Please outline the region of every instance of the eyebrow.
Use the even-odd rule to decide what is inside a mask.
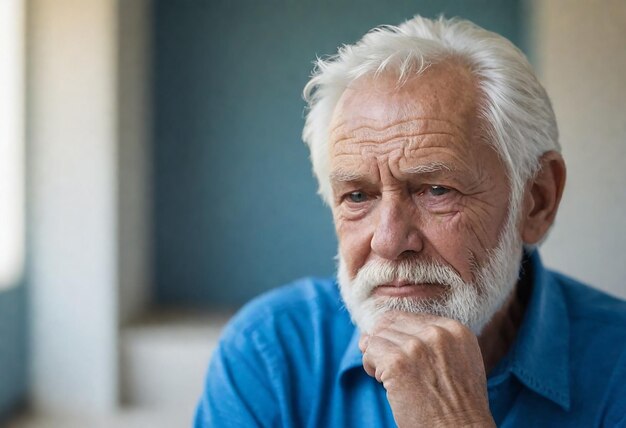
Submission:
[[[338,169],[331,172],[330,176],[330,180],[334,182],[345,182],[356,181],[360,180],[364,178],[365,174],[360,173],[346,170],[342,169]]]
[[[441,162],[432,162],[429,163],[417,165],[402,169],[400,170],[404,174],[428,174],[443,171],[453,171],[453,168],[446,164]],[[361,180],[365,178],[365,174],[354,171],[352,171],[341,169],[336,169],[330,173],[330,180],[333,182],[349,182]]]

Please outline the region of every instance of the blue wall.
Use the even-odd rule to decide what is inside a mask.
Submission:
[[[24,398],[26,392],[27,368],[26,350],[27,346],[26,307],[26,286],[22,286],[6,291],[0,291],[0,426],[4,425],[3,420],[7,417],[10,410]]]
[[[316,0],[242,0],[180,1],[156,0],[154,15],[154,206],[156,300],[160,304],[237,305],[265,290],[304,275],[331,275],[334,271],[335,238],[330,213],[315,195],[316,185],[310,171],[307,149],[300,139],[304,105],[299,94],[308,79],[315,56],[335,53],[338,44],[355,42],[369,29],[380,24],[397,24],[417,13],[433,17],[441,13],[468,18],[517,42],[521,40],[521,0],[444,1]]]

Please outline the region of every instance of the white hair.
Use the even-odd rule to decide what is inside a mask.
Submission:
[[[540,168],[539,158],[547,151],[560,151],[556,121],[550,101],[523,53],[504,37],[484,29],[466,20],[440,18],[436,20],[416,16],[398,26],[382,26],[369,31],[357,44],[341,46],[337,54],[326,59],[318,58],[311,78],[304,89],[303,95],[309,106],[302,137],[309,147],[314,172],[319,184],[319,193],[327,204],[331,205],[332,195],[329,173],[329,127],[335,107],[347,86],[362,76],[396,73],[400,85],[409,78],[418,75],[431,65],[447,60],[460,60],[476,79],[482,98],[479,114],[482,120],[483,133],[489,143],[493,145],[506,166],[511,188],[510,210],[518,211],[526,181],[534,176]]]

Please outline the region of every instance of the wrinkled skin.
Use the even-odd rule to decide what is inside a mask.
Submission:
[[[476,265],[485,264],[488,250],[495,248],[506,219],[510,189],[504,165],[495,150],[485,142],[477,115],[480,100],[473,77],[461,64],[448,62],[430,67],[425,73],[398,87],[394,76],[360,79],[344,92],[335,110],[331,124],[329,149],[333,195],[333,213],[340,252],[352,278],[366,262],[375,259],[398,260],[408,256],[445,264],[455,269],[465,281],[472,282]],[[519,306],[512,295],[478,338],[467,328],[454,320],[427,315],[392,312],[381,318],[369,335],[362,335],[360,343],[365,371],[385,386],[395,420],[400,427],[425,426],[494,426],[489,410],[485,374],[507,351],[518,325]],[[565,170],[561,156],[550,151],[541,160],[544,167],[534,182],[529,184],[524,195],[519,232],[525,243],[536,243],[541,239],[554,219],[564,184]],[[374,290],[378,296],[399,296],[436,299],[442,296],[442,288],[426,284],[414,284],[400,288],[395,283]],[[508,316],[514,307],[516,317]]]
[[[434,316],[397,313],[383,319],[372,333],[361,338],[360,347],[364,353],[363,364],[367,373],[385,386],[394,417],[399,427],[433,426],[495,426],[489,412],[484,368],[477,339],[470,330],[453,320]]]
[[[451,70],[441,73],[431,68],[425,75],[415,78],[397,90],[394,78],[358,82],[344,93],[335,111],[331,128],[330,163],[334,202],[334,216],[341,252],[352,276],[368,260],[378,257],[394,261],[410,252],[451,265],[467,282],[472,280],[471,261],[484,262],[487,250],[496,246],[499,232],[507,213],[508,186],[506,172],[496,152],[479,138],[476,111],[478,100],[469,74]],[[349,197],[353,191],[360,191],[368,197],[365,202],[355,202]],[[443,186],[450,191],[439,196],[430,186]],[[405,172],[418,167],[434,172],[415,173]]]

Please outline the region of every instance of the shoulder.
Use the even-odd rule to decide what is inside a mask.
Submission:
[[[583,406],[588,404],[588,400],[591,396],[602,411],[606,426],[616,426],[614,422],[623,417],[623,409],[626,404],[626,301],[613,296],[562,274],[552,273],[563,292],[569,320],[571,379],[573,389],[579,392],[574,395],[574,405]]]
[[[329,313],[338,312],[343,309],[336,284],[332,278],[314,278],[310,277],[300,279],[267,292],[251,300],[240,309],[231,320],[223,332],[225,336],[244,332],[249,333],[267,328],[278,320],[282,320],[287,318],[295,320],[301,319],[310,321],[321,313]]]
[[[605,325],[606,328],[612,329],[613,327],[626,336],[626,301],[583,283],[565,275],[559,273],[551,272],[561,287],[567,304],[570,319],[574,321],[596,323]]]
[[[224,328],[219,346],[243,353],[249,351],[262,352],[266,358],[279,359],[299,358],[307,353],[316,343],[341,342],[348,340],[353,331],[349,316],[342,303],[335,280],[328,278],[304,278],[258,296],[243,307]]]
[[[355,330],[347,311],[343,306],[335,281],[330,279],[306,278],[263,294],[245,305],[226,326],[214,355],[207,379],[218,390],[228,389],[232,384],[242,390],[240,400],[257,401],[259,392],[248,388],[252,378],[278,402],[282,413],[288,415],[290,420],[301,420],[309,411],[317,396],[329,385],[324,382],[335,376],[344,353]],[[220,377],[221,371],[230,375]]]
[[[321,327],[323,323],[341,324],[340,320],[347,315],[342,310],[337,288],[333,280],[327,279],[306,278],[268,292],[250,301],[232,318],[223,331],[217,347],[213,353],[206,378],[204,391],[196,416],[196,426],[278,426],[281,418],[288,420],[299,420],[312,401],[315,391],[311,386],[315,376],[322,369],[317,369],[316,362],[323,360],[336,342],[334,331]],[[349,318],[343,318],[344,330],[350,325]]]
[[[567,310],[569,321],[571,339],[573,348],[589,347],[596,351],[603,349],[605,359],[618,358],[622,351],[626,349],[626,301],[610,295],[602,291],[580,282],[570,277],[554,272],[556,282],[560,285]]]

